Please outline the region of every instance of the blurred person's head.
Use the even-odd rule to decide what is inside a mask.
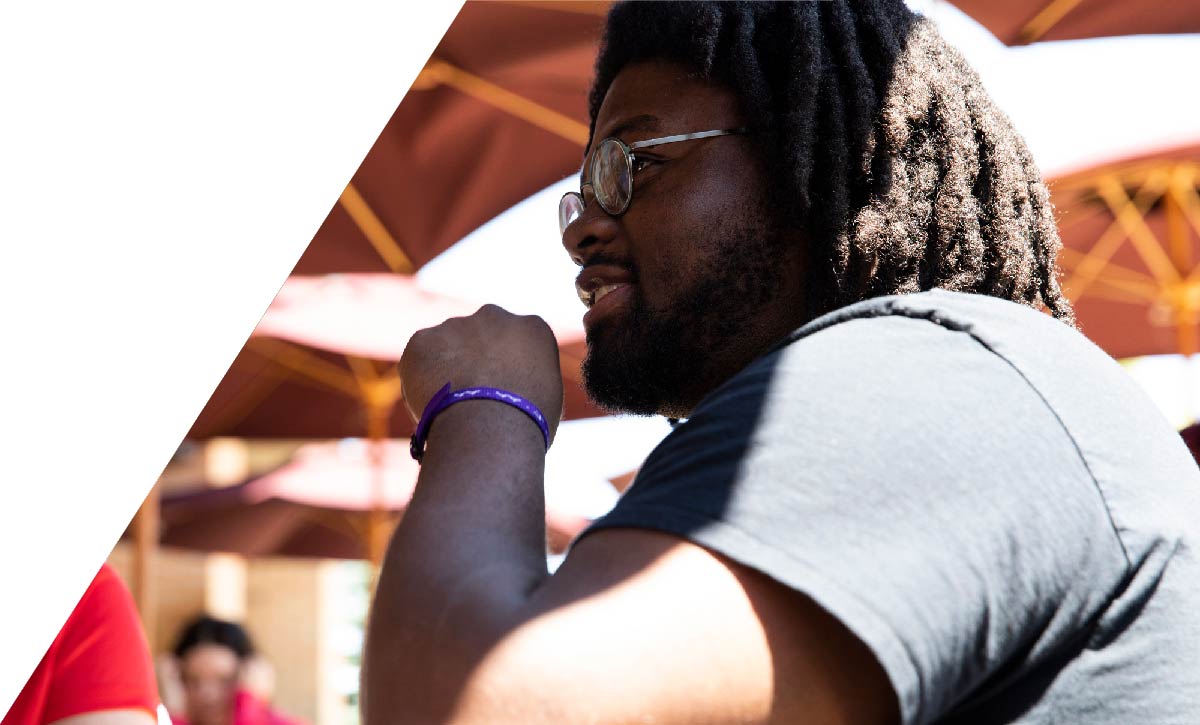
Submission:
[[[186,715],[191,725],[228,725],[231,719],[234,700],[242,667],[254,653],[250,638],[242,627],[235,623],[204,615],[194,620],[183,630],[174,649],[174,654],[178,658],[180,674],[185,693]]]

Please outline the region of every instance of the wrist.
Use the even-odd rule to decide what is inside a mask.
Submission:
[[[417,423],[416,429],[410,442],[410,451],[413,458],[421,462],[433,422],[446,411],[465,402],[480,401],[495,402],[519,411],[533,423],[542,436],[543,452],[548,451],[552,439],[551,423],[536,404],[522,396],[507,390],[488,386],[468,386],[454,390],[451,383],[446,383],[427,403]]]
[[[430,424],[426,437],[426,455],[461,455],[470,450],[486,449],[493,455],[503,452],[527,451],[536,458],[544,458],[546,450],[543,434],[537,425],[522,411],[499,401],[484,399],[461,401],[442,411]]]

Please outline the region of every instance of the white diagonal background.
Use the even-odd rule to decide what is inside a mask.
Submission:
[[[454,3],[351,2],[73,3],[9,3],[0,8],[0,251],[3,368],[0,372],[0,608],[0,713],[6,712],[31,671],[461,6]]]

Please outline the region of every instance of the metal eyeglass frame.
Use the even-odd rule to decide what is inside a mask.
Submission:
[[[593,194],[601,208],[608,214],[615,217],[623,214],[631,204],[633,196],[633,177],[634,151],[641,149],[690,140],[730,135],[747,134],[748,128],[741,128],[714,130],[666,136],[627,144],[617,137],[607,137],[597,144],[588,163],[585,167],[588,172],[588,180],[582,183],[579,192],[569,191],[560,198],[559,207],[560,224],[563,217],[561,208],[568,197],[573,197],[578,200],[580,215],[586,208],[586,200],[582,192],[589,187],[595,188],[592,182],[597,151],[605,144],[611,141],[617,143],[623,154],[624,169],[630,180],[630,188],[628,196],[619,209],[613,210],[608,208],[598,195]],[[569,223],[560,227],[560,234],[565,232]]]

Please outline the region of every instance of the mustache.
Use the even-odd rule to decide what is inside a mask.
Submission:
[[[637,266],[631,259],[618,257],[617,255],[601,251],[596,253],[588,258],[584,264],[580,267],[579,271],[580,275],[590,267],[603,265],[616,267],[624,269],[628,271],[633,282],[638,281],[639,276]]]

